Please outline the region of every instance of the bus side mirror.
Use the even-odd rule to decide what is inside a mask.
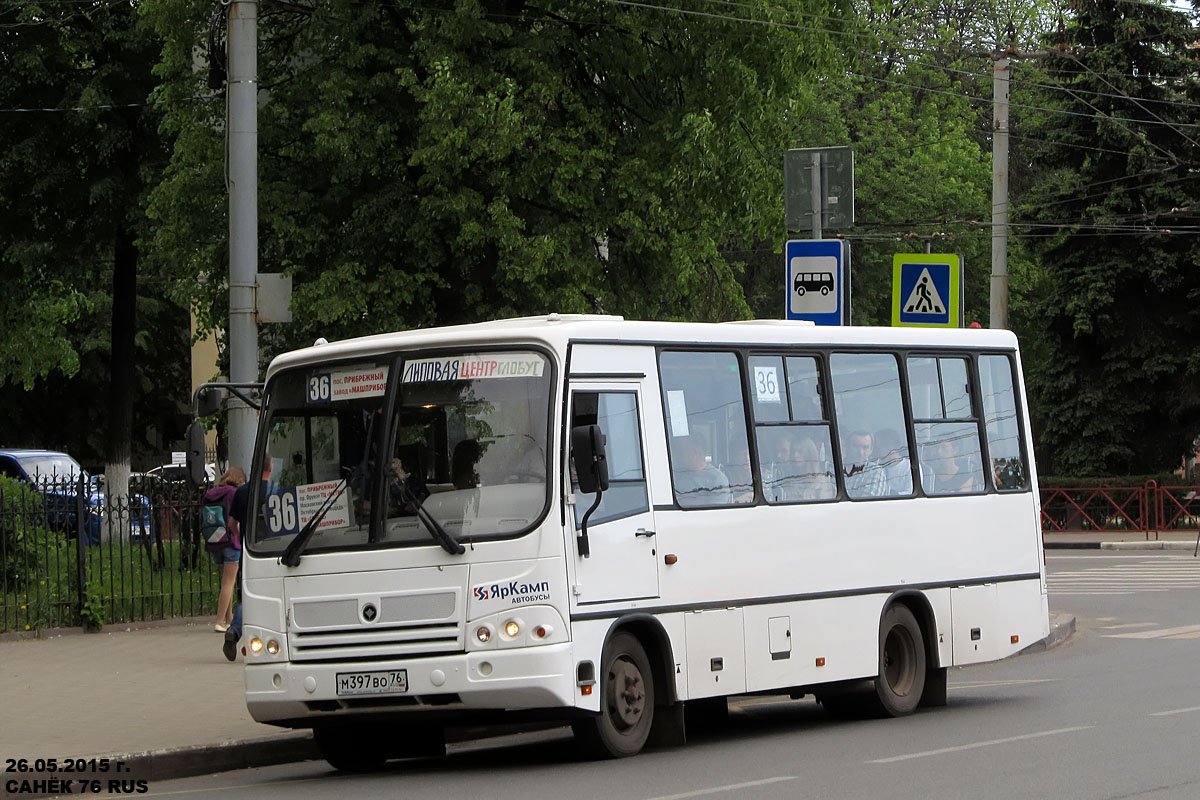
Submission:
[[[187,434],[186,463],[190,480],[197,487],[204,485],[207,481],[205,465],[205,443],[204,438],[205,432],[204,427],[199,421],[194,421],[188,425]]]
[[[195,417],[206,417],[216,413],[219,408],[223,399],[221,391],[202,387],[197,391],[195,401]]]
[[[579,489],[583,493],[588,494],[608,490],[609,482],[605,448],[606,438],[599,425],[592,424],[573,428],[571,432],[571,447]]]

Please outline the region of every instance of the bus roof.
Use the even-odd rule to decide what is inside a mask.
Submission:
[[[1017,338],[1009,330],[847,326],[816,326],[807,321],[775,319],[704,323],[624,320],[621,316],[601,315],[551,314],[451,326],[408,330],[324,343],[278,355],[271,363],[268,376],[280,370],[313,363],[435,347],[478,347],[509,343],[516,345],[536,343],[564,353],[568,342],[743,345],[752,346],[882,346],[965,347],[1017,349]]]

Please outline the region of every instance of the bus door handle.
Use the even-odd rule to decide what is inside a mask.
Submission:
[[[652,530],[648,530],[644,528],[640,528],[635,531],[635,537],[654,537],[656,534],[656,532]]]

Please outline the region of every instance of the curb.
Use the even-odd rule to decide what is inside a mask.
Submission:
[[[1045,550],[1078,549],[1135,550],[1194,550],[1196,542],[1165,540],[1155,540],[1153,541],[1120,541],[1062,542],[1046,542],[1042,545]]]
[[[1098,545],[1101,549],[1116,550],[1191,550],[1195,549],[1195,543],[1191,542],[1159,540],[1161,541],[1133,542],[1102,542]]]
[[[316,759],[320,757],[310,730],[264,739],[254,739],[140,753],[123,757],[132,774],[150,781],[165,780]]]
[[[1052,614],[1050,621],[1050,632],[1047,636],[1023,649],[1016,654],[1020,655],[1044,652],[1062,643],[1076,631],[1076,617],[1068,614]]]
[[[125,781],[146,781],[152,790],[155,781],[207,775],[228,771],[298,762],[320,758],[310,730],[268,738],[231,741],[218,744],[148,751],[106,756],[112,761],[124,761],[124,770],[119,777]],[[20,797],[40,797],[61,793],[55,786],[52,791],[20,791]],[[30,781],[63,778],[63,775],[26,773],[22,778]],[[0,796],[13,799],[19,795],[6,790]],[[77,776],[88,779],[101,776],[88,773]],[[102,779],[117,778],[116,774],[109,774]],[[102,757],[88,757],[89,761]]]

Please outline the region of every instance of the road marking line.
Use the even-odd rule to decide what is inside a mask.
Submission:
[[[880,759],[871,760],[866,762],[879,764],[890,763],[937,755],[952,753],[995,745],[1027,740],[1085,730],[1096,727],[1093,725],[1087,725],[1046,731],[980,742]]]
[[[695,791],[655,797],[647,800],[678,800],[712,794],[788,781],[797,780],[796,776],[781,776],[760,780],[696,790]]]
[[[1156,716],[1166,716],[1200,711],[1200,706],[1190,707],[1150,713],[1149,716],[1155,717]]]
[[[1101,626],[1100,627],[1107,630],[1113,630],[1125,628],[1146,627],[1151,627],[1159,623],[1149,622],[1141,622],[1137,623],[1129,623],[1113,625]]]
[[[948,689],[978,688],[984,688],[1008,686],[1013,685],[1023,685],[1056,682],[1062,679],[1013,679],[1015,680],[989,681],[979,681],[949,684]]]
[[[1200,625],[1190,625],[1171,628],[1126,633],[1122,634],[1107,634],[1102,637],[1104,638],[1150,639],[1155,638],[1162,638],[1178,634],[1183,634],[1196,632],[1200,632]]]

